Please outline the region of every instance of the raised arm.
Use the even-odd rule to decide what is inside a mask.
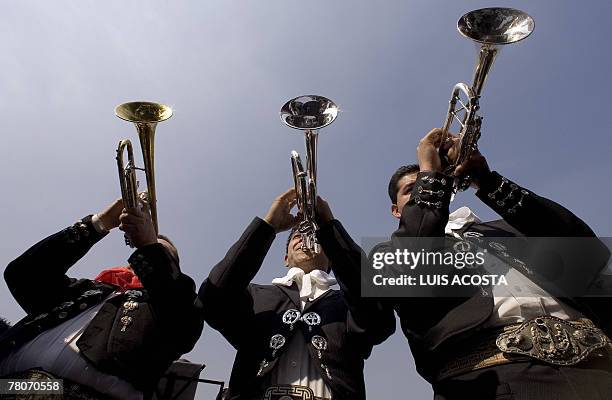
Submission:
[[[78,221],[73,225],[58,232],[44,239],[30,248],[24,253],[8,265],[4,272],[4,277],[8,287],[16,300],[28,314],[42,312],[62,302],[67,295],[68,286],[75,280],[70,278],[66,275],[69,268],[85,255],[93,245],[106,235],[106,228],[102,228],[105,224],[110,228],[119,225],[118,218],[123,206],[121,200],[117,200],[110,205],[102,212],[94,216],[90,215]]]
[[[541,275],[555,278],[555,285],[574,296],[578,295],[599,273],[609,260],[610,253],[606,246],[598,239],[588,225],[566,208],[549,199],[542,197],[495,172],[491,172],[486,159],[480,152],[476,151],[464,165],[459,166],[455,172],[459,175],[469,173],[475,177],[474,186],[478,189],[476,195],[503,218],[506,223],[527,237],[536,251],[534,263]],[[564,264],[566,268],[565,279],[553,277]],[[557,239],[559,238],[582,238],[580,239]],[[576,274],[580,274],[580,279],[576,279]]]
[[[249,288],[250,283],[259,270],[276,234],[291,227],[293,220],[290,210],[295,203],[295,192],[291,189],[275,199],[265,219],[255,217],[238,240],[228,251],[225,256],[211,271],[208,278],[201,285],[198,295],[198,300],[204,311],[204,318],[209,325],[222,333],[227,340],[236,348],[240,348],[244,335],[244,326],[248,327],[254,316],[252,307],[253,302]]]
[[[327,202],[320,198],[317,202],[319,220],[321,225],[318,236],[328,258],[335,276],[340,286],[349,309],[349,330],[363,338],[364,348],[368,354],[372,346],[381,343],[395,331],[395,317],[391,308],[382,306],[381,302],[375,298],[365,298],[361,296],[361,263],[366,261],[366,256],[361,247],[355,243],[339,221],[334,219],[330,208]]]
[[[442,173],[442,162],[438,152],[442,135],[442,129],[434,129],[421,139],[417,148],[417,155],[420,172],[406,175],[398,183],[396,190],[396,200],[392,207],[392,214],[400,220],[398,229],[394,232],[393,237],[444,237],[444,230],[449,218],[449,207],[452,185],[452,179]]]
[[[146,290],[149,297],[149,301],[162,334],[169,338],[170,343],[164,351],[173,352],[172,356],[175,358],[191,350],[200,336],[203,326],[203,319],[201,311],[195,301],[196,297],[196,287],[194,281],[180,271],[178,251],[166,236],[158,236],[155,230],[146,200],[142,200],[143,208],[124,210],[120,217],[121,224],[120,229],[124,231],[131,242],[137,249],[129,259],[130,265]]]

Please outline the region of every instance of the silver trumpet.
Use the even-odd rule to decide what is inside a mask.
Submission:
[[[443,155],[449,165],[444,172],[451,175],[455,168],[470,158],[471,154],[477,149],[477,143],[481,135],[480,131],[482,119],[477,113],[479,109],[479,100],[484,83],[501,46],[517,42],[527,37],[533,32],[535,24],[533,18],[523,11],[510,8],[484,8],[469,12],[462,16],[457,23],[457,27],[460,33],[480,45],[476,66],[471,87],[464,83],[457,83],[453,89],[445,123],[444,122],[441,149],[448,136],[448,132],[454,122],[459,123],[459,145],[457,158],[454,162],[450,162],[447,157]],[[455,192],[467,189],[470,185],[472,177],[466,175],[455,178],[454,187]]]
[[[318,134],[317,130],[330,124],[337,118],[338,108],[334,102],[324,97],[315,95],[307,95],[294,98],[285,103],[281,109],[280,115],[283,122],[292,128],[304,131],[306,144],[306,164],[307,168],[305,171],[299,155],[294,149],[291,153],[291,159],[298,210],[303,217],[297,226],[302,238],[301,250],[319,254],[321,250],[316,235],[318,227],[316,221],[316,207],[317,193],[316,189],[317,169],[317,146]]]

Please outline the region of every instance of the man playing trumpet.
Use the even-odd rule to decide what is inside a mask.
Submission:
[[[399,227],[393,234],[391,242],[380,244],[373,252],[393,252],[406,237],[446,237],[457,243],[484,250],[487,270],[492,264],[500,265],[508,285],[480,285],[469,293],[444,292],[445,288],[437,287],[430,296],[413,297],[407,287],[406,297],[393,299],[393,306],[400,319],[403,332],[409,341],[419,373],[434,386],[435,399],[443,400],[473,398],[492,399],[505,394],[514,399],[608,399],[612,391],[612,355],[609,336],[611,332],[609,299],[578,298],[591,289],[611,254],[585,223],[565,208],[522,187],[490,169],[484,156],[476,150],[467,161],[451,172],[455,175],[443,174],[444,162],[440,155],[440,147],[453,163],[458,142],[454,135],[443,143],[443,130],[434,128],[421,140],[417,149],[418,165],[401,166],[393,175],[389,183],[392,215],[399,220]],[[455,176],[472,175],[477,197],[504,219],[484,223],[465,206],[450,214],[449,208]]]
[[[152,394],[160,377],[180,355],[190,351],[201,334],[203,323],[200,311],[193,305],[196,295],[194,281],[180,271],[177,250],[167,237],[156,234],[146,201],[141,200],[141,207],[125,210],[119,198],[100,213],[88,216],[37,243],[7,266],[4,276],[11,293],[28,315],[0,337],[0,376],[23,379],[39,379],[60,378],[64,380],[64,398],[89,398],[142,399]],[[67,271],[100,240],[117,227],[123,230],[136,250],[129,259],[129,266],[102,270],[95,279],[75,279],[66,275]]]
[[[359,274],[352,274],[354,268],[358,268],[363,253],[333,216],[327,203],[319,197],[317,205],[318,240],[321,248],[318,254],[302,247],[302,235],[294,229],[301,218],[291,215],[291,210],[296,204],[295,189],[290,189],[275,199],[265,218],[255,218],[225,256],[212,270],[200,289],[199,297],[204,306],[206,322],[224,335],[237,352],[229,384],[229,399],[313,399],[356,400],[365,398],[365,387],[363,374],[364,361],[369,355],[373,346],[381,342],[394,332],[395,321],[391,309],[381,310],[375,302],[363,302],[359,295]],[[286,248],[285,266],[289,269],[284,276],[274,279],[270,286],[250,283],[258,271],[276,235],[292,228]],[[340,285],[341,291],[331,289],[337,281]],[[338,281],[329,274],[333,270]]]

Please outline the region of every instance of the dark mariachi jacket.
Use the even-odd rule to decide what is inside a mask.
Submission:
[[[297,286],[258,285],[250,283],[260,268],[275,236],[274,229],[263,220],[255,218],[240,238],[230,249],[223,260],[216,265],[200,288],[199,297],[204,305],[206,323],[221,332],[237,351],[229,385],[231,399],[250,398],[259,394],[268,385],[270,372],[274,367],[286,346],[278,344],[284,342],[289,343],[290,336],[301,330],[306,341],[309,353],[325,382],[331,390],[335,399],[365,399],[365,391],[363,371],[364,361],[369,355],[373,346],[383,341],[395,331],[395,321],[392,309],[381,309],[376,302],[362,302],[359,297],[360,280],[358,270],[363,252],[352,240],[339,222],[335,220],[322,226],[318,233],[318,238],[328,257],[342,291],[331,289],[313,301],[307,302],[299,317],[301,305]],[[319,316],[320,322],[309,325],[305,322],[310,312]]]
[[[121,377],[146,393],[151,391],[172,362],[182,354],[190,351],[200,336],[203,325],[201,313],[194,304],[196,296],[195,284],[191,278],[181,273],[179,267],[161,244],[151,244],[135,251],[128,261],[143,284],[144,289],[130,290],[106,301],[85,330],[77,342],[81,355],[102,371]],[[5,280],[13,296],[28,315],[0,337],[0,356],[32,339],[42,332],[55,326],[104,300],[115,290],[114,286],[90,280],[69,278],[66,274],[67,270],[86,254],[91,247],[105,235],[95,231],[89,216],[75,224],[39,242],[8,265],[4,273]]]
[[[443,353],[445,347],[460,335],[476,330],[491,316],[494,306],[491,288],[476,291],[473,295],[458,297],[418,297],[393,299],[393,305],[400,319],[403,332],[409,341],[419,373],[431,382],[435,379],[436,367],[435,358],[437,353]],[[476,195],[504,219],[495,221],[469,224],[461,229],[460,233],[466,236],[489,237],[529,237],[532,244],[536,237],[593,237],[594,233],[586,224],[569,211],[553,201],[541,197],[494,172],[482,180]],[[394,247],[393,240],[403,237],[442,237],[449,217],[449,206],[453,183],[451,178],[440,173],[424,172],[418,174],[409,202],[403,208],[398,230],[393,233],[392,241],[381,244],[372,251],[392,251]],[[589,283],[594,282],[609,259],[610,251],[598,240],[592,240],[588,260],[580,265],[572,265],[575,270],[572,275]],[[610,328],[609,299],[562,299],[580,311],[605,330]],[[524,262],[501,250],[509,267],[514,267],[539,285],[538,276]]]

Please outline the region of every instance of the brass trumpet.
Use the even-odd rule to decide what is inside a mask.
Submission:
[[[118,146],[116,159],[118,164],[119,177],[122,196],[125,208],[134,208],[138,206],[138,190],[136,176],[136,170],[144,170],[146,175],[148,199],[152,219],[156,232],[158,232],[158,226],[154,166],[154,138],[157,123],[169,119],[173,113],[170,107],[162,104],[149,102],[128,102],[115,107],[115,114],[120,118],[135,124],[139,138],[143,155],[144,168],[136,168],[131,141],[127,139],[121,140]],[[124,165],[124,153],[127,149],[128,162]]]
[[[316,235],[318,228],[316,221],[316,207],[317,193],[316,189],[317,169],[317,148],[318,134],[317,130],[330,124],[337,118],[338,108],[334,102],[322,96],[308,95],[294,98],[285,103],[281,109],[280,115],[283,122],[291,128],[304,131],[306,143],[306,169],[305,171],[299,155],[294,149],[291,153],[291,161],[298,208],[302,218],[297,228],[302,237],[301,250],[319,254],[321,250]]]
[[[462,16],[457,23],[457,28],[462,35],[481,45],[471,87],[464,83],[457,83],[453,89],[445,123],[443,127],[442,145],[446,141],[449,130],[455,120],[459,125],[459,141],[458,156],[454,162],[450,162],[446,156],[442,154],[449,165],[444,172],[451,175],[456,167],[466,161],[477,148],[477,142],[481,135],[480,131],[482,119],[477,113],[479,109],[479,100],[484,83],[501,46],[517,42],[526,38],[533,32],[535,24],[533,18],[523,11],[510,8],[484,8],[469,12]],[[464,190],[468,188],[472,178],[468,175],[455,178],[454,187],[455,192]]]

